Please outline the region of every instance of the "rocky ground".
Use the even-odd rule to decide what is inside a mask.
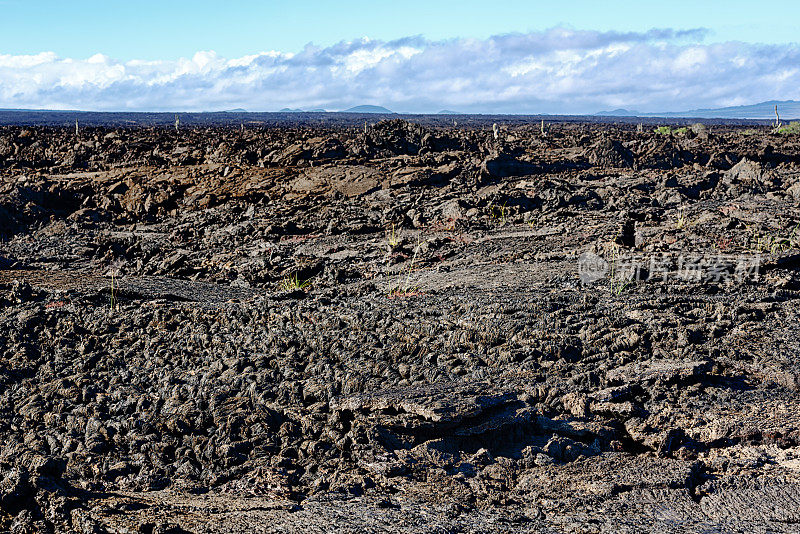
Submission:
[[[431,127],[393,120],[360,127],[200,128],[88,128],[0,127],[0,530],[23,532],[787,532],[800,532],[800,139],[762,127],[702,126],[658,132],[632,125],[567,124]]]

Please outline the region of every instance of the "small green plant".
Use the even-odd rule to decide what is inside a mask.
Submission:
[[[683,207],[678,209],[678,213],[675,225],[676,229],[680,230],[684,228],[688,225],[688,220],[686,216],[685,211]]]
[[[800,121],[792,121],[788,125],[775,129],[776,133],[786,135],[793,135],[800,134]]]
[[[419,286],[411,286],[411,277],[421,246],[421,242],[419,237],[412,258],[408,267],[404,282],[394,286],[390,285],[388,294],[389,298],[394,298],[419,294]]]
[[[117,303],[115,301],[115,294],[116,290],[115,286],[116,276],[116,271],[112,270],[111,278],[110,291],[110,314],[113,315]]]
[[[507,221],[507,210],[506,206],[507,202],[506,200],[501,207],[494,204],[494,202],[490,203],[489,210],[491,217],[501,225],[505,225]]]
[[[751,230],[750,243],[750,248],[756,252],[763,252],[772,254],[776,254],[790,250],[800,248],[800,235],[797,234],[800,227],[800,223],[797,224],[787,236],[782,236],[777,233],[761,235]]]
[[[654,133],[661,135],[667,136],[680,135],[684,135],[688,132],[689,128],[687,127],[682,127],[673,129],[669,126],[660,126],[654,129]]]
[[[299,280],[299,275],[296,271],[293,276],[289,275],[282,280],[280,286],[282,290],[287,291],[302,290],[312,285],[310,279],[303,281]]]
[[[611,292],[613,296],[617,297],[621,295],[625,290],[633,284],[633,280],[622,281],[624,280],[619,280],[615,286],[614,281],[612,277],[611,286]]]
[[[112,316],[119,306],[117,295],[118,288],[117,279],[120,273],[122,261],[118,259],[111,264],[110,271],[111,276],[110,285],[110,308],[109,312]]]
[[[610,264],[609,279],[611,296],[618,297],[635,282],[633,279],[624,280],[619,273],[620,269],[620,255],[618,246],[614,245],[611,249],[612,258]]]
[[[398,247],[400,243],[396,233],[395,225],[396,224],[392,223],[391,230],[387,238],[387,242],[391,249],[394,249]]]

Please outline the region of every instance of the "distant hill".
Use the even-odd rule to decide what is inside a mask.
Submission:
[[[247,113],[247,110],[243,108],[236,108],[234,109],[226,110],[223,112],[228,113]]]
[[[615,110],[609,111],[602,111],[594,114],[597,116],[615,117],[616,116],[625,117],[629,117],[644,116],[647,114],[643,114],[637,111],[624,109],[620,108]]]
[[[323,113],[327,112],[327,110],[320,108],[311,109],[305,110],[298,108],[283,108],[278,112],[283,113]]]
[[[439,115],[460,115],[464,113],[450,110],[442,110],[437,113]]]
[[[387,114],[391,114],[395,113],[386,108],[381,106],[369,105],[360,105],[341,111],[347,113],[366,113]]]
[[[708,109],[698,109],[680,112],[643,113],[631,110],[621,109],[596,113],[597,116],[640,117],[685,118],[753,119],[775,119],[775,106],[778,105],[778,111],[782,121],[800,118],[800,101],[788,100],[786,101],[767,101],[755,104]]]

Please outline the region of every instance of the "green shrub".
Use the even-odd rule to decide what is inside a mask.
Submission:
[[[668,136],[677,135],[685,135],[689,129],[688,127],[681,127],[673,130],[670,126],[659,126],[654,131],[656,134]]]
[[[787,125],[782,127],[777,130],[777,133],[782,134],[800,134],[800,121],[792,121]]]

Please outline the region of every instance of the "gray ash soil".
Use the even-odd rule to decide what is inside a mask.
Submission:
[[[0,127],[0,529],[15,532],[800,532],[800,138],[719,125],[667,135],[637,131],[634,125],[562,124],[501,127],[496,140],[490,127],[442,128],[391,120],[363,128],[88,128],[84,129]],[[608,259],[670,257],[662,271],[640,272],[639,279],[582,283],[578,262],[590,252]],[[681,276],[680,258],[697,256],[759,261],[759,274],[737,277],[731,264],[718,276]]]

